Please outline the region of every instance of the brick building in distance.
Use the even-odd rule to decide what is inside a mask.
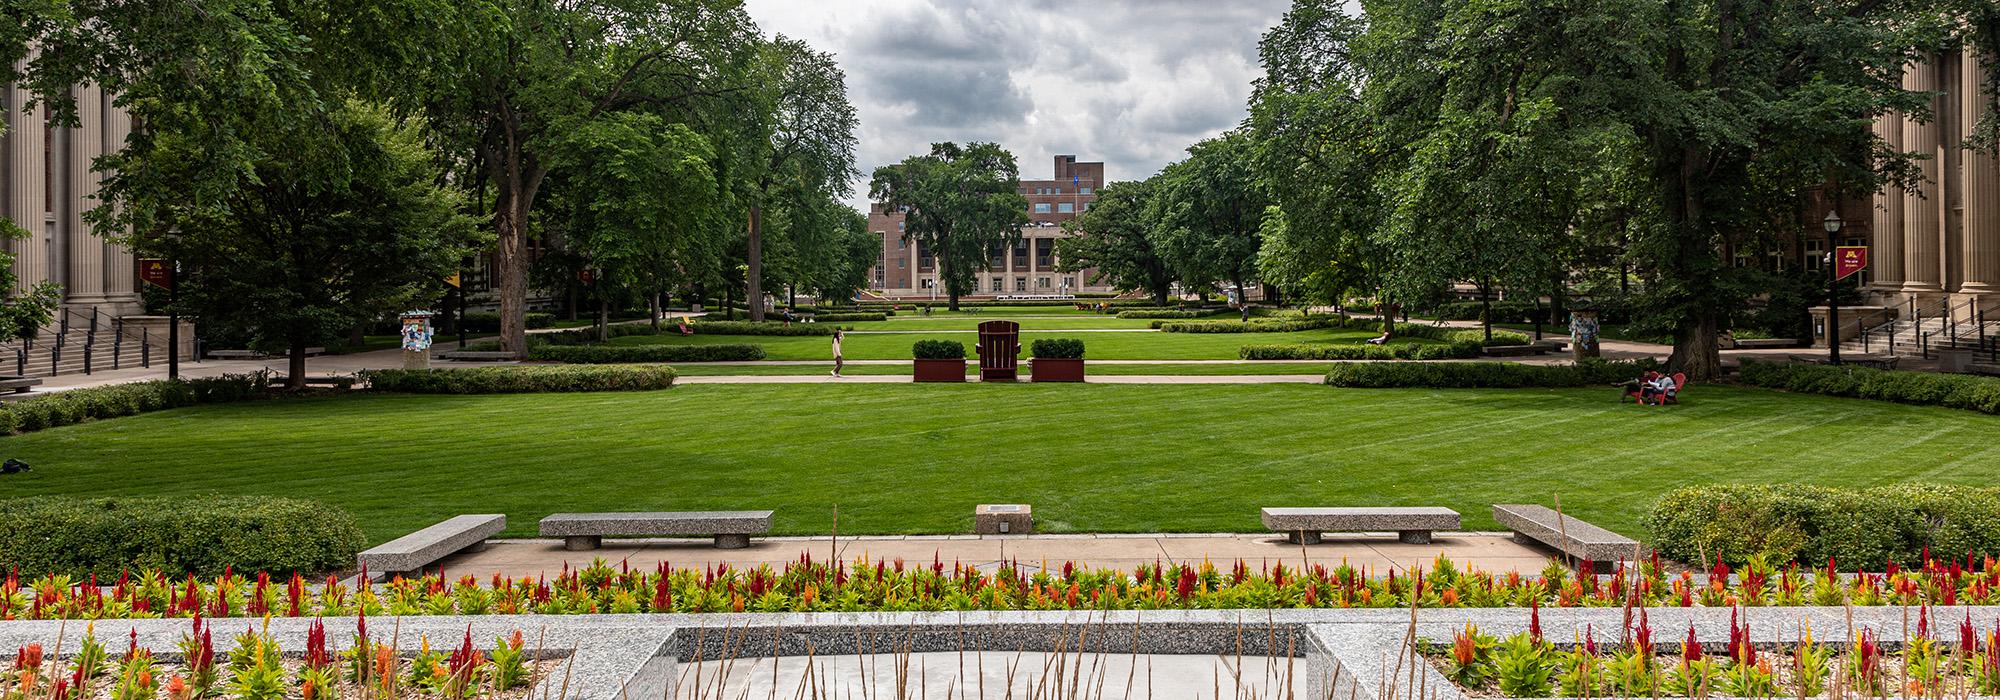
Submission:
[[[1065,235],[1060,224],[1075,218],[1095,201],[1097,192],[1105,183],[1103,162],[1079,162],[1074,155],[1056,155],[1049,179],[1021,179],[1019,192],[1028,202],[1029,224],[1022,229],[1021,239],[1010,248],[995,250],[986,267],[975,274],[969,298],[1038,297],[1061,298],[1084,294],[1108,294],[1118,291],[1107,285],[1091,283],[1094,269],[1058,273],[1055,243]],[[869,228],[882,238],[882,252],[872,271],[870,289],[879,296],[902,300],[926,300],[946,297],[934,259],[922,246],[903,240],[904,215],[875,203],[869,211]]]

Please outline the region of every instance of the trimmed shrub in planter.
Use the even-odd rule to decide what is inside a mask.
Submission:
[[[1843,569],[1881,570],[1889,561],[1919,567],[1926,546],[1941,561],[2000,552],[2000,489],[1920,484],[1902,484],[1864,489],[1842,489],[1796,484],[1719,484],[1678,489],[1660,497],[1644,520],[1654,546],[1664,556],[1687,562],[1718,558],[1735,565],[1759,554],[1775,565],[1793,561],[1812,567],[1834,558]]]
[[[1740,381],[1750,385],[1795,392],[1890,401],[1920,405],[1932,405],[2000,415],[2000,378],[1908,371],[1882,370],[1855,367],[1774,363],[1745,359],[1740,370]]]
[[[95,573],[101,581],[112,581],[123,571],[187,572],[212,577],[230,566],[239,576],[265,570],[274,574],[330,572],[352,566],[365,538],[352,516],[344,510],[313,501],[257,496],[209,496],[205,497],[116,498],[40,497],[0,500],[0,560],[18,569],[23,581],[53,573],[79,578]]]
[[[965,347],[961,342],[937,339],[918,340],[913,346],[914,370],[914,380],[918,382],[965,382]]]
[[[1327,374],[1326,382],[1329,386],[1359,388],[1550,388],[1612,385],[1635,378],[1656,364],[1649,360],[1640,362],[1587,362],[1575,365],[1543,366],[1501,362],[1344,364],[1335,365]]]
[[[1031,360],[1031,380],[1036,383],[1051,382],[1083,382],[1085,377],[1084,343],[1081,339],[1062,338],[1058,339],[1037,339],[1030,344]]]
[[[531,347],[529,355],[530,360],[580,364],[617,364],[682,362],[686,363],[763,360],[766,354],[761,346],[745,344],[725,344],[720,345],[546,345]]]
[[[606,366],[574,365],[570,366],[510,366],[455,369],[407,370],[398,369],[364,370],[360,374],[373,391],[426,394],[476,394],[660,390],[670,388],[677,376],[673,368],[663,365],[626,365]]]
[[[234,402],[265,396],[270,388],[269,373],[257,373],[182,380],[159,380],[76,389],[7,403],[0,403],[0,435],[34,431],[89,421],[201,404]]]

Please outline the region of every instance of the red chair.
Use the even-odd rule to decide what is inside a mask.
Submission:
[[[980,362],[981,382],[1018,381],[1019,324],[1012,321],[996,321],[981,322],[978,327],[978,340],[977,352]]]
[[[1656,372],[1649,371],[1643,374],[1636,385],[1629,385],[1621,399],[1621,403],[1626,399],[1631,399],[1640,404],[1646,403],[1646,397],[1644,393],[1646,385],[1655,380],[1660,375]]]
[[[1674,383],[1674,389],[1662,395],[1655,397],[1656,405],[1664,405],[1668,403],[1678,404],[1678,394],[1687,388],[1688,382],[1685,373],[1676,373],[1672,376]]]

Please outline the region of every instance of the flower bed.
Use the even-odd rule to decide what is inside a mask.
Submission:
[[[1751,626],[1732,611],[1726,644],[1718,651],[1698,640],[1696,627],[1689,623],[1684,639],[1658,640],[1644,612],[1623,633],[1607,629],[1602,640],[1590,629],[1582,638],[1560,645],[1542,636],[1539,617],[1531,619],[1529,629],[1498,640],[1468,623],[1447,645],[1424,641],[1417,648],[1431,666],[1470,697],[1688,697],[1912,697],[1929,698],[2000,695],[2000,630],[1976,630],[1969,614],[1959,623],[1932,619],[1924,608],[1894,643],[1886,635],[1864,627],[1850,643],[1835,645],[1816,642],[1809,627],[1794,628],[1789,643],[1753,642]]]
[[[1337,608],[1659,607],[2000,605],[2000,568],[1933,562],[1923,569],[1845,576],[1830,569],[1747,567],[1738,573],[1723,565],[1705,574],[1668,575],[1655,561],[1626,566],[1607,576],[1574,575],[1557,563],[1537,574],[1497,573],[1459,568],[1448,560],[1401,574],[1350,566],[1297,568],[1276,563],[1257,569],[1241,561],[1224,570],[1209,563],[1141,566],[1134,570],[1088,569],[1066,564],[1042,573],[1007,564],[991,573],[935,559],[927,564],[859,560],[834,566],[809,560],[773,567],[627,570],[598,563],[549,578],[420,578],[348,587],[331,576],[319,587],[298,576],[283,582],[227,574],[204,582],[154,573],[125,577],[103,594],[63,576],[24,581],[11,577],[0,588],[0,619],[92,619],[138,617],[383,616],[627,613],[840,612],[1007,610],[1119,610]]]
[[[225,695],[244,700],[331,700],[335,698],[365,697],[464,700],[475,697],[522,698],[560,662],[545,650],[532,647],[519,629],[482,650],[475,646],[469,629],[456,647],[433,647],[428,637],[412,640],[371,636],[363,618],[346,649],[337,651],[329,642],[323,623],[312,623],[302,653],[287,653],[274,636],[252,629],[237,635],[227,653],[217,653],[212,626],[197,617],[171,653],[160,654],[140,644],[135,629],[117,657],[94,634],[79,634],[72,649],[31,644],[18,648],[11,673],[0,674],[0,697],[12,699],[83,700],[194,700]]]

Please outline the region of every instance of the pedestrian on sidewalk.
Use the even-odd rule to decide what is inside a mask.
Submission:
[[[832,336],[831,345],[832,355],[835,366],[831,374],[834,378],[841,378],[844,361],[842,350],[842,342],[844,338],[844,329],[836,328]]]

